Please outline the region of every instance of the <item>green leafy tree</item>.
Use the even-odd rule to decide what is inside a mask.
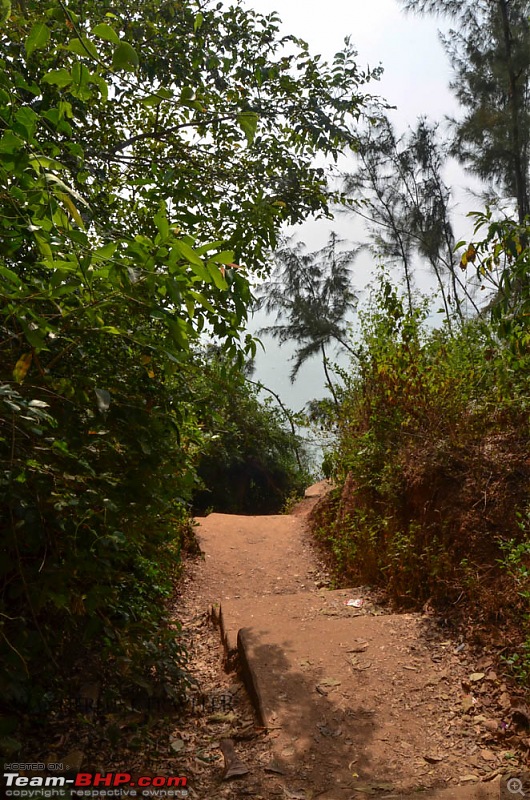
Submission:
[[[502,355],[501,363],[512,361],[510,369],[519,379],[526,381],[530,335],[528,320],[530,313],[530,250],[528,246],[530,227],[528,220],[523,226],[510,219],[497,219],[490,209],[485,212],[476,212],[472,215],[475,219],[475,237],[461,256],[461,269],[475,272],[484,290],[489,290],[490,296],[486,310],[492,325],[492,332],[497,338],[497,346]]]
[[[219,348],[209,348],[202,354],[196,354],[203,366],[190,375],[190,384],[198,410],[199,423],[205,435],[197,467],[197,474],[202,484],[193,497],[194,508],[202,513],[208,508],[219,512],[262,514],[279,513],[290,495],[302,492],[310,480],[307,454],[295,426],[296,416],[289,413],[276,395],[277,406],[272,401],[260,399],[261,385],[249,380],[237,367],[229,363]]]
[[[108,233],[116,229],[136,233],[151,222],[162,201],[170,205],[171,225],[205,241],[221,239],[237,260],[252,268],[264,265],[264,247],[270,247],[283,221],[298,222],[311,213],[327,213],[329,200],[323,168],[312,166],[316,152],[335,156],[354,139],[350,127],[362,108],[361,85],[369,78],[357,68],[350,44],[329,66],[309,54],[306,43],[292,37],[280,37],[277,16],[265,17],[236,5],[225,9],[212,3],[184,3],[118,0],[109,12],[97,2],[51,4],[29,43],[30,59],[23,59],[23,71],[43,78],[41,112],[61,125],[48,144],[50,157],[59,158],[64,149],[79,191],[90,184],[91,204]],[[5,31],[4,52],[16,62],[24,52],[24,38],[30,30],[21,13]],[[79,146],[72,149],[72,135]]]
[[[492,185],[499,185],[507,197],[514,198],[520,225],[530,210],[530,4],[525,0],[479,0],[475,2],[455,0],[404,0],[405,8],[422,13],[436,13],[449,17],[456,26],[441,38],[455,73],[451,86],[465,113],[463,118],[453,122],[454,135],[453,152],[477,175]]]
[[[275,244],[282,223],[328,212],[329,197],[323,169],[312,166],[316,153],[335,156],[352,141],[351,124],[360,113],[362,76],[349,46],[329,66],[310,56],[304,42],[278,37],[278,18],[205,3],[116,2],[110,8],[95,2],[28,1],[3,8],[4,23],[0,29],[0,413],[2,549],[0,555],[0,689],[9,702],[35,702],[52,679],[84,657],[85,667],[114,674],[115,683],[171,693],[182,676],[183,652],[164,610],[186,531],[186,507],[197,487],[197,465],[208,440],[188,388],[194,345],[205,332],[221,344],[229,359],[243,360],[242,349],[253,350],[251,341],[241,341],[250,299],[249,273],[266,269],[266,249]],[[88,652],[99,652],[98,664],[86,662]]]

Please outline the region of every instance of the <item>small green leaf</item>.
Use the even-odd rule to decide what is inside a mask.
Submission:
[[[204,263],[194,250],[188,244],[181,240],[175,240],[173,243],[173,247],[181,256],[183,258],[193,265],[204,268]]]
[[[72,105],[67,101],[61,100],[58,104],[58,109],[61,119],[66,118],[73,119],[74,114],[73,113]]]
[[[116,48],[113,54],[112,63],[113,68],[118,69],[123,69],[133,71],[139,64],[139,59],[136,51],[128,42],[122,41]]]
[[[64,273],[64,272],[77,273],[78,271],[78,264],[76,260],[53,259],[53,255],[49,255],[40,262],[41,266],[47,269]]]
[[[254,140],[257,128],[258,120],[258,115],[254,112],[247,111],[240,113],[237,117],[237,121],[246,136],[248,144],[251,145]]]
[[[213,314],[215,314],[215,309],[207,298],[203,295],[190,289],[189,293],[194,300],[202,306],[208,311]]]
[[[15,286],[19,288],[24,287],[24,284],[17,274],[15,272],[4,266],[0,265],[0,276],[2,276]]]
[[[67,193],[63,192],[56,192],[56,197],[61,201],[80,228],[85,229],[85,225],[83,220],[78,210],[71,199]]]
[[[225,290],[229,287],[220,269],[216,265],[209,261],[207,265],[208,272],[212,279],[216,287],[221,290]]]
[[[195,252],[199,255],[202,255],[208,252],[208,251],[217,249],[223,245],[223,241],[219,240],[217,241],[208,243],[195,248]]]
[[[66,442],[62,440],[55,440],[52,445],[53,448],[62,453],[65,455],[71,455],[68,448],[67,442]]]
[[[38,172],[45,169],[63,170],[67,168],[59,162],[53,159],[43,155],[38,155],[29,159],[29,164]]]
[[[25,47],[28,58],[32,55],[34,51],[44,48],[47,44],[50,38],[50,32],[46,25],[42,22],[38,22],[33,25],[29,34],[25,42]]]
[[[157,107],[163,101],[158,95],[154,94],[146,97],[141,98],[139,102],[146,107]]]
[[[38,248],[41,254],[46,258],[52,259],[53,255],[52,250],[48,241],[39,233],[35,230],[34,235]]]
[[[168,322],[169,329],[174,342],[182,349],[187,350],[189,349],[188,333],[188,328],[183,319],[173,320],[169,319]]]
[[[93,73],[90,78],[90,82],[96,85],[100,89],[101,98],[104,103],[108,101],[109,89],[107,82],[100,76]]]
[[[9,18],[11,14],[12,9],[11,4],[11,0],[1,0],[0,5],[0,25],[3,25]]]
[[[120,336],[124,335],[124,332],[114,326],[104,325],[99,328],[100,331],[112,334],[113,335]]]
[[[202,26],[204,19],[204,18],[203,14],[199,12],[196,16],[194,22],[194,31],[195,31],[199,30]]]
[[[95,250],[92,256],[92,261],[104,261],[108,260],[112,258],[117,248],[117,242],[110,242]]]
[[[104,23],[102,23],[95,26],[92,30],[92,34],[97,37],[103,40],[111,42],[115,44],[119,44],[120,40],[119,36],[111,26]]]
[[[72,77],[69,71],[64,68],[57,70],[53,70],[45,74],[43,78],[42,77],[42,82],[47,84],[56,85],[61,88],[63,88],[68,85],[72,83]]]
[[[69,41],[65,48],[67,50],[83,57],[90,57],[95,60],[99,60],[99,56],[96,48],[92,42],[85,37],[81,38],[83,39],[75,38]]]
[[[28,140],[33,138],[38,122],[38,115],[29,107],[25,106],[18,109],[15,115],[16,124],[16,128],[19,132],[23,132],[26,136]]]
[[[75,190],[69,186],[63,181],[56,176],[50,173],[45,173],[44,176],[47,182],[51,185],[52,190],[56,194],[58,189],[68,193],[81,203],[88,208],[89,206],[86,200]]]
[[[163,241],[169,236],[169,223],[167,217],[165,206],[162,204],[161,208],[154,217],[154,221],[158,231]]]
[[[4,134],[0,140],[0,153],[12,154],[18,151],[22,148],[23,144],[22,140],[18,137],[11,131],[7,130]]]
[[[140,99],[140,103],[147,107],[157,107],[164,100],[168,100],[173,98],[173,92],[167,89],[159,88],[156,92],[145,97]]]
[[[234,261],[235,256],[233,251],[221,251],[210,258],[211,262],[227,265],[232,265]]]

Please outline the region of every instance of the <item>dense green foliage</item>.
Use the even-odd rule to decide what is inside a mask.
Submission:
[[[259,393],[260,385],[250,381],[237,368],[229,370],[221,352],[211,349],[204,354],[200,371],[200,381],[196,378],[192,388],[193,402],[201,428],[206,432],[197,467],[197,473],[200,484],[193,497],[193,507],[200,514],[210,509],[227,513],[270,514],[279,513],[291,492],[301,495],[310,480],[310,468],[303,444],[296,433],[296,416],[279,407],[271,398],[264,400]]]
[[[0,415],[2,548],[0,558],[0,688],[6,701],[27,707],[39,702],[50,682],[83,661],[85,671],[102,669],[125,692],[130,686],[174,694],[182,677],[184,652],[164,610],[184,539],[189,535],[188,506],[212,464],[252,457],[260,443],[229,438],[249,409],[267,448],[267,470],[275,469],[280,447],[290,447],[272,410],[262,409],[241,378],[245,350],[252,352],[253,344],[243,333],[250,298],[249,275],[266,269],[266,250],[276,242],[281,223],[329,212],[324,170],[313,166],[315,153],[336,156],[352,139],[351,126],[361,107],[359,88],[366,78],[357,69],[349,45],[330,66],[310,56],[303,41],[279,38],[277,17],[205,3],[72,2],[31,0],[2,9],[0,76]],[[213,376],[197,351],[205,335],[222,345],[226,365]],[[17,742],[6,739],[14,723],[9,716],[0,727],[5,744],[16,750]],[[287,454],[281,455],[286,485],[296,478]],[[222,383],[228,384],[227,401],[217,409]],[[212,444],[219,435],[227,453],[221,454]],[[228,397],[237,397],[237,410],[230,408]]]
[[[404,0],[408,10],[443,14],[455,24],[443,40],[455,72],[452,87],[465,115],[452,123],[452,138],[446,145],[438,143],[435,127],[424,121],[400,139],[384,117],[360,139],[358,167],[345,181],[355,210],[368,218],[376,252],[388,266],[402,268],[406,280],[404,297],[385,274],[362,321],[357,357],[344,373],[338,415],[331,411],[331,422],[338,430],[337,446],[326,456],[326,466],[341,486],[320,515],[320,533],[333,550],[339,570],[360,580],[385,585],[396,602],[418,607],[427,600],[448,612],[464,613],[475,619],[515,620],[523,634],[521,653],[513,659],[522,677],[528,677],[528,543],[529,473],[527,459],[530,434],[528,423],[529,325],[529,108],[529,5],[525,1],[483,0],[473,3],[450,0]],[[473,242],[455,244],[450,214],[451,193],[441,177],[447,153],[455,154],[465,165],[503,194],[518,221],[499,217],[498,210],[475,214],[476,226]],[[433,269],[447,319],[440,330],[433,330],[430,303],[420,303],[413,290],[416,265]]]
[[[317,519],[319,534],[333,551],[338,571],[352,580],[386,586],[390,597],[400,605],[419,608],[427,601],[447,613],[488,621],[516,621],[522,636],[522,653],[526,653],[527,605],[530,589],[527,555],[530,532],[527,515],[530,505],[528,453],[530,430],[528,423],[528,376],[530,368],[527,283],[521,284],[528,272],[528,249],[520,246],[529,231],[509,222],[499,223],[479,214],[476,240],[466,253],[464,268],[477,271],[482,281],[494,280],[498,292],[491,313],[463,324],[456,330],[430,328],[425,304],[408,310],[407,303],[384,275],[369,310],[362,315],[361,356],[345,373],[339,414],[332,417],[339,433],[336,447],[328,457],[339,487]],[[520,675],[529,666],[527,656],[515,654]],[[516,303],[510,302],[510,287],[518,284]]]

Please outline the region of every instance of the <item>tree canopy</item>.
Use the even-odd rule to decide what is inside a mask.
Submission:
[[[20,262],[21,252],[36,254],[45,270],[58,270],[62,280],[72,280],[80,262],[93,284],[113,276],[120,263],[124,288],[165,322],[178,348],[208,320],[220,337],[233,335],[249,295],[238,263],[254,270],[264,268],[266,248],[273,246],[282,221],[298,222],[310,213],[327,213],[329,199],[323,171],[311,163],[317,151],[335,156],[352,138],[351,123],[361,110],[359,87],[366,78],[356,67],[350,46],[328,67],[309,55],[304,42],[278,37],[278,20],[234,7],[117,2],[108,12],[98,3],[32,3],[24,11],[16,5],[2,33],[4,134],[0,142],[4,184],[9,190],[3,201],[4,238],[9,242],[5,266]],[[29,209],[23,206],[29,190],[33,196]],[[190,250],[195,243],[204,249],[194,255]],[[169,264],[170,278],[159,266]]]
[[[456,25],[441,38],[455,73],[451,86],[464,111],[464,118],[454,121],[453,152],[480,177],[492,185],[499,183],[504,196],[515,200],[520,225],[530,210],[530,6],[527,0],[480,0],[474,2],[457,0],[404,0],[405,8],[424,13],[438,13],[449,17]]]
[[[225,382],[252,343],[242,332],[251,298],[250,276],[267,270],[267,250],[275,245],[282,223],[330,213],[324,169],[313,164],[318,153],[334,158],[353,141],[353,125],[363,107],[362,87],[369,77],[358,69],[349,43],[330,65],[311,55],[302,40],[279,36],[279,18],[210,2],[115,2],[110,6],[88,0],[27,0],[2,7],[0,77],[0,413],[2,550],[0,560],[0,685],[10,701],[33,702],[47,680],[94,644],[124,685],[155,677],[165,692],[181,674],[183,656],[162,608],[178,558],[189,502],[199,485],[198,464],[209,453],[215,398],[204,391],[203,368],[193,352],[206,336],[221,345],[227,362],[218,369]],[[270,414],[262,429],[273,437],[274,422]],[[206,394],[213,413],[195,405]]]
[[[441,141],[437,126],[422,118],[418,120],[416,127],[399,137],[389,119],[380,114],[373,125],[361,135],[357,147],[358,167],[344,176],[344,187],[353,211],[369,221],[369,231],[375,252],[389,265],[398,265],[403,269],[409,313],[414,305],[414,272],[420,258],[436,277],[440,299],[449,325],[453,317],[462,318],[463,299],[470,300],[475,305],[459,273],[451,215],[451,190],[444,180],[443,171],[447,158],[447,144]]]
[[[258,306],[277,316],[275,324],[264,327],[261,331],[284,343],[292,339],[296,344],[291,380],[295,379],[303,363],[316,354],[321,354],[329,388],[334,392],[327,366],[326,346],[334,342],[355,353],[348,341],[348,314],[357,306],[357,298],[352,288],[350,266],[358,253],[358,249],[343,249],[341,240],[332,231],[327,245],[319,250],[307,254],[304,243],[298,242],[293,245],[287,240],[275,253],[275,268],[270,280],[260,287]]]

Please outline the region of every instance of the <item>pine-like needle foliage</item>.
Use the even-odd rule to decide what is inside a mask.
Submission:
[[[357,298],[352,287],[350,266],[358,253],[358,249],[340,250],[341,241],[335,233],[331,233],[327,245],[322,249],[312,252],[306,252],[304,242],[293,243],[289,238],[275,254],[275,267],[271,279],[260,288],[257,306],[276,316],[275,324],[261,329],[259,333],[271,335],[282,344],[288,341],[296,342],[297,346],[293,359],[294,363],[290,377],[293,382],[303,364],[314,355],[321,355],[326,369],[326,346],[335,341],[355,355],[354,350],[348,341],[348,315],[356,308]]]
[[[482,179],[490,183],[496,193],[500,190],[506,196],[515,199],[520,225],[530,211],[530,0],[413,0],[403,0],[406,9],[421,13],[436,13],[454,20],[454,28],[441,37],[455,74],[451,86],[464,111],[463,119],[453,120],[453,154]]]
[[[455,252],[455,239],[450,219],[451,192],[442,175],[447,156],[446,147],[438,135],[437,126],[420,119],[416,127],[399,138],[388,118],[380,116],[360,139],[357,150],[358,164],[354,171],[344,176],[344,190],[351,199],[353,210],[367,220],[375,252],[388,263],[396,264],[403,270],[409,313],[414,306],[414,274],[415,260],[418,256],[428,265],[436,277],[448,323],[455,315],[462,316],[461,298],[468,293],[459,275],[458,262]]]

